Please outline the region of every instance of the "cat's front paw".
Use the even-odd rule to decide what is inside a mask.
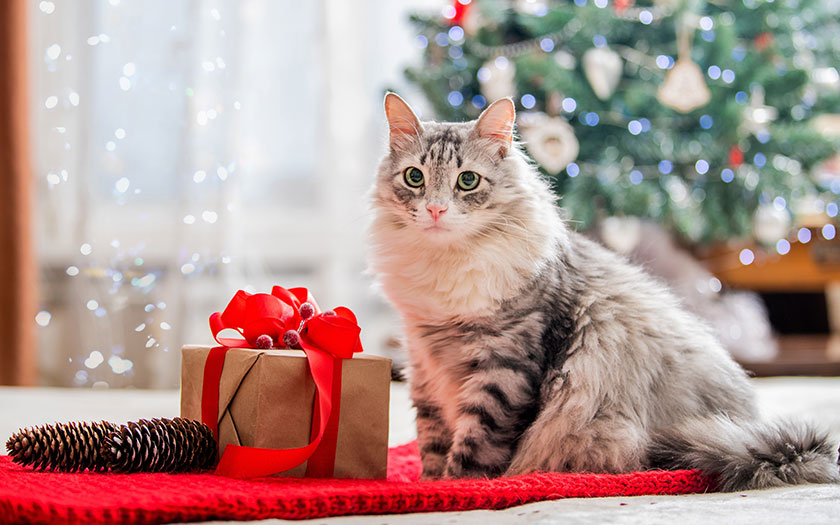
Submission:
[[[446,458],[440,455],[426,454],[422,456],[422,470],[421,479],[426,480],[433,480],[442,478],[444,476],[446,464]]]
[[[480,464],[470,455],[462,453],[452,453],[447,457],[447,461],[444,476],[448,478],[490,478],[500,476],[504,470],[503,465],[498,467]]]
[[[444,477],[450,479],[456,479],[469,476],[464,476],[464,470],[462,466],[458,464],[448,462],[445,469],[444,473]]]

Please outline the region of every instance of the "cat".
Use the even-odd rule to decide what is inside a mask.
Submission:
[[[389,130],[389,150],[381,162],[371,196],[370,261],[380,287],[401,314],[411,369],[410,379],[424,478],[477,478],[520,474],[534,471],[625,472],[654,468],[699,468],[717,477],[720,489],[729,491],[811,482],[838,482],[837,452],[827,435],[801,424],[761,422],[748,378],[698,318],[686,312],[667,287],[621,256],[571,230],[559,212],[553,194],[513,138],[515,111],[512,99],[497,100],[474,121],[462,123],[420,122],[406,102],[391,92],[384,98]]]
[[[601,228],[586,232],[588,236],[598,239],[606,246],[627,256],[629,260],[643,267],[647,272],[663,281],[679,299],[685,308],[706,322],[719,342],[731,356],[740,361],[754,362],[772,359],[778,352],[778,346],[774,337],[767,310],[758,293],[741,290],[723,290],[712,287],[716,280],[711,272],[684,248],[677,245],[673,236],[660,225],[651,221],[637,222],[630,218],[612,219],[629,226],[626,230],[611,230],[608,221],[602,222]]]

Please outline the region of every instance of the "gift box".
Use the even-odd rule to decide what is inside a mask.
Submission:
[[[219,386],[218,433],[220,456],[228,444],[271,449],[301,448],[310,442],[315,392],[315,386],[309,370],[306,357],[302,351],[233,348],[227,352]],[[341,377],[340,410],[336,442],[334,476],[345,478],[385,478],[388,441],[388,410],[390,379],[390,360],[375,356],[358,355],[342,362]],[[211,347],[186,345],[182,350],[181,417],[199,420],[201,416],[202,385],[205,365]],[[281,474],[299,477],[306,473],[307,461]]]
[[[362,354],[355,318],[349,310],[341,308],[323,313],[305,289],[286,290],[275,286],[271,294],[249,294],[240,290],[222,314],[213,314],[210,325],[219,347],[187,345],[182,348],[181,416],[202,421],[213,429],[219,444],[220,462],[217,472],[237,477],[248,477],[274,474],[300,477],[385,478],[387,465],[388,423],[391,361],[385,358]],[[238,331],[245,339],[219,338],[219,332],[229,328]],[[268,341],[273,346],[284,346],[284,333],[286,342],[292,341],[298,349],[256,348]],[[302,303],[315,304],[315,312],[303,317],[299,314]],[[289,330],[294,331],[294,338],[288,339]]]

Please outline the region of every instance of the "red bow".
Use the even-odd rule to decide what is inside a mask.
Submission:
[[[216,470],[218,474],[242,478],[270,475],[286,471],[308,460],[307,477],[329,477],[333,475],[340,404],[342,359],[351,359],[354,353],[363,351],[359,337],[360,330],[355,315],[348,308],[340,307],[331,312],[320,312],[315,301],[306,288],[286,289],[275,285],[271,294],[252,294],[239,290],[222,313],[213,313],[210,318],[210,327],[215,339],[222,346],[211,349],[205,365],[202,400],[202,420],[217,434],[218,416],[219,382],[227,350],[234,347],[255,348],[258,336],[269,335],[273,342],[281,342],[287,330],[299,330],[301,349],[305,352],[316,390],[311,431],[311,441],[307,446],[291,449],[266,449],[228,444]],[[301,305],[308,302],[313,305],[315,314],[304,321],[299,311]],[[240,333],[245,339],[223,338],[218,334],[226,329],[233,329]]]

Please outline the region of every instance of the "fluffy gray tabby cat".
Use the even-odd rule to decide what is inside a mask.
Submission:
[[[837,451],[825,435],[802,425],[765,423],[758,419],[753,392],[745,374],[698,319],[687,313],[666,287],[623,258],[571,231],[560,217],[551,192],[513,140],[514,106],[510,99],[498,100],[475,121],[464,123],[420,122],[406,103],[394,94],[386,95],[385,107],[390,127],[390,153],[382,160],[373,194],[372,265],[385,292],[401,313],[412,369],[411,383],[424,477],[489,477],[540,470],[561,471],[622,472],[651,468],[698,468],[717,475],[724,491],[797,483],[838,481]]]

